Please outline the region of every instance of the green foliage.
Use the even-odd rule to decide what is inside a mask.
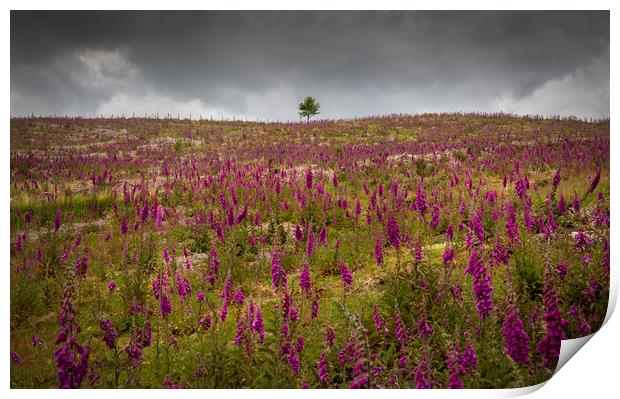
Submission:
[[[526,297],[536,300],[542,295],[544,284],[543,274],[544,270],[544,264],[540,252],[526,243],[522,247],[515,250],[511,259],[511,263],[514,262],[514,266],[516,273],[516,284],[522,294]]]
[[[209,253],[211,246],[211,242],[212,238],[208,228],[205,226],[194,229],[193,238],[188,248],[192,253]]]
[[[114,371],[117,366],[119,388],[161,388],[165,377],[186,388],[293,388],[305,382],[316,388],[348,388],[353,380],[354,362],[339,363],[338,352],[355,339],[373,354],[370,365],[383,370],[371,379],[374,387],[410,388],[415,384],[413,370],[427,356],[434,380],[441,388],[447,385],[446,346],[455,345],[460,352],[471,342],[478,357],[478,369],[460,375],[467,388],[516,387],[538,383],[551,376],[534,348],[546,332],[543,317],[544,268],[565,261],[570,267],[566,277],[551,273],[563,317],[570,320],[567,336],[580,334],[577,318],[566,312],[573,305],[595,331],[605,314],[609,289],[603,266],[602,238],[608,237],[608,228],[591,223],[597,205],[609,212],[609,179],[604,156],[600,157],[604,170],[599,187],[584,199],[581,212],[558,215],[555,203],[551,203],[560,227],[549,242],[539,233],[523,229],[523,201],[515,196],[514,181],[503,189],[500,180],[520,162],[519,176],[529,176],[532,187],[527,191],[533,202],[532,216],[545,215],[554,167],[521,156],[533,148],[501,142],[514,130],[520,136],[537,139],[540,123],[504,117],[470,116],[466,125],[460,115],[431,115],[328,122],[324,126],[204,121],[154,120],[126,127],[135,138],[118,146],[136,152],[135,159],[110,162],[110,158],[82,157],[75,163],[67,152],[53,162],[67,162],[63,170],[12,156],[11,213],[11,347],[21,354],[23,363],[11,365],[11,387],[56,387],[54,356],[64,272],[73,270],[78,255],[89,254],[89,269],[85,278],[76,279],[74,303],[81,328],[79,343],[91,337],[91,371],[101,373],[93,388],[115,387]],[[469,214],[483,208],[486,241],[478,247],[493,281],[493,313],[484,321],[478,315],[472,276],[464,273],[471,251],[464,243]],[[501,331],[506,305],[515,303],[531,343],[530,363],[524,367],[513,362],[505,353]],[[582,168],[583,148],[570,148],[579,152],[579,166],[568,152],[557,196],[563,191],[570,207],[573,192],[585,193],[593,167]],[[297,320],[287,320],[291,338],[282,336],[283,289],[271,285],[271,252],[280,251],[292,307],[300,312]],[[383,239],[383,264],[377,265],[374,258],[375,236],[385,233],[385,221],[377,220],[377,208],[386,214],[398,207],[402,247],[399,252]],[[38,141],[67,136],[63,129],[30,126],[12,136],[17,148],[44,151],[49,147]],[[265,341],[260,345],[254,332],[249,346],[234,344],[238,322],[248,323],[250,302],[264,313]],[[143,348],[141,366],[131,371],[126,347],[147,321],[152,327],[152,345]],[[493,219],[509,201],[516,205],[521,244],[510,242],[505,231],[506,215]],[[165,274],[172,313],[164,320],[152,284],[156,272]],[[155,201],[172,215],[157,227],[151,215],[134,229],[138,208]],[[226,224],[220,194],[230,201],[232,188],[238,198],[235,217],[247,202],[248,216],[240,223]],[[294,345],[299,335],[305,339],[299,376],[293,374],[283,347],[287,342]],[[231,272],[233,292],[243,290],[245,303],[228,302],[228,319],[220,321],[225,280]],[[585,250],[594,263],[585,265],[570,233],[582,229],[593,236],[595,242]],[[420,176],[424,176],[429,208],[423,217],[410,208]],[[117,332],[117,351],[106,348],[99,322],[110,317]],[[455,260],[444,266],[445,233],[448,223],[454,226]],[[293,237],[296,224],[305,231],[310,223],[316,238],[313,255],[306,255],[306,240]],[[507,248],[509,265],[491,265],[489,259],[496,239]],[[308,261],[313,293],[306,295],[299,286],[301,266]],[[221,266],[212,286],[208,279],[209,255],[214,246]],[[316,365],[322,352],[328,357],[330,382],[320,382]],[[394,313],[402,319],[410,336],[403,345],[395,336]],[[353,287],[345,290],[339,265],[342,260],[352,272]],[[102,175],[105,167],[112,171],[111,183],[90,185],[90,175]],[[390,332],[376,332],[373,318],[374,303]],[[412,241],[420,237],[424,261],[413,264]],[[324,340],[327,324],[336,332],[335,344],[329,348]],[[434,334],[420,337],[417,324],[424,318]],[[313,168],[314,188],[307,189],[302,171]],[[491,190],[499,192],[497,204],[484,203],[483,194]],[[515,157],[495,160],[493,150],[507,148]],[[408,157],[392,160],[404,151],[424,155],[411,164]],[[57,210],[62,212],[62,228],[55,234],[52,223]],[[321,307],[317,319],[309,315],[315,294]],[[182,298],[178,287],[186,277],[192,291]],[[433,209],[441,209],[438,227],[429,226]],[[317,239],[324,224],[329,232],[326,247]],[[35,333],[45,341],[41,348],[33,348],[30,339]],[[391,194],[390,182],[398,182],[402,201]],[[185,246],[191,254],[191,267],[186,269],[182,253]],[[130,231],[121,235],[118,224],[125,215]],[[167,138],[157,150],[148,144],[156,137]],[[209,329],[197,323],[206,314],[212,318]],[[356,220],[353,208],[360,198],[362,213]],[[190,143],[199,141],[206,144],[190,154]],[[583,294],[595,280],[598,288],[591,296]],[[406,371],[400,368],[401,353],[410,362]],[[385,194],[370,199],[381,182]],[[162,254],[164,247],[170,252],[171,262],[164,262]],[[340,208],[337,200],[347,200],[348,212]],[[112,280],[118,285],[112,294],[107,287]],[[27,237],[19,247],[16,239],[26,232]],[[588,132],[583,143],[597,142]],[[461,180],[455,187],[449,185],[454,175]],[[216,225],[223,226],[223,238],[217,236]],[[459,210],[461,200],[468,206],[463,215]],[[198,302],[197,292],[204,292],[205,302]],[[470,176],[474,185],[471,190],[464,184]],[[426,155],[446,151],[435,160]],[[279,179],[281,192],[275,193],[275,179]],[[554,150],[547,158],[560,160]],[[214,223],[204,220],[213,211]],[[34,219],[25,224],[25,211]],[[338,187],[330,182],[336,172]],[[74,251],[77,235],[83,239]],[[261,222],[251,222],[258,212]],[[598,192],[605,194],[599,205]]]
[[[45,308],[46,296],[51,296],[50,293],[57,293],[56,285],[53,279],[46,279],[43,284],[38,284],[32,288],[30,280],[24,272],[12,277],[11,286],[11,290],[14,294],[10,296],[11,322],[14,328],[26,322],[29,318],[40,314]]]
[[[76,221],[87,219],[98,219],[103,217],[112,207],[114,203],[114,199],[108,195],[92,195],[86,196],[79,194],[73,194],[67,197],[63,197],[54,201],[33,203],[29,201],[11,203],[11,216],[18,212],[22,214],[29,212],[34,220],[39,219],[42,226],[49,228],[53,228],[54,220],[57,212],[61,212],[61,222],[66,221],[69,217]],[[22,227],[23,218],[12,218],[12,226],[16,228]]]
[[[312,96],[308,96],[298,105],[299,113],[300,117],[304,117],[308,120],[313,116],[319,114],[320,105]]]

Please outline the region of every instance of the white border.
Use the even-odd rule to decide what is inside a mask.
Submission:
[[[105,2],[51,1],[5,2],[9,6],[1,17],[0,23],[4,37],[2,41],[4,88],[2,115],[8,129],[10,102],[10,14],[9,9],[139,9],[145,6],[156,9],[227,9],[284,9],[307,9],[310,5],[317,9],[434,9],[441,10],[464,9],[465,3],[456,1],[415,2],[385,0],[381,2],[359,1],[340,2],[320,0],[293,3],[282,1],[223,1],[211,2],[178,0],[174,2],[152,1],[137,4],[126,1],[110,0]],[[617,338],[620,334],[620,323],[617,316],[610,319],[602,329],[594,335],[586,345],[587,349],[579,351],[550,381],[531,395],[535,398],[560,397],[609,397],[617,388],[619,349]],[[76,398],[85,394],[96,398],[123,397],[143,395],[153,398],[178,396],[191,397],[227,397],[239,395],[257,397],[285,397],[292,393],[282,390],[245,390],[241,391],[215,390],[168,391],[160,390],[119,391],[97,390],[68,392],[57,390],[9,390],[9,346],[10,338],[8,294],[10,290],[9,278],[4,279],[3,304],[0,308],[0,319],[3,325],[2,334],[4,344],[0,345],[0,365],[2,372],[2,386],[10,397],[27,398],[38,396],[53,398]],[[620,20],[616,15],[612,1],[589,1],[585,3],[574,1],[548,2],[527,0],[518,2],[510,1],[468,1],[465,9],[498,9],[502,10],[523,9],[541,10],[546,9],[596,9],[611,10],[611,65],[618,65],[616,47],[617,26]],[[480,398],[516,396],[531,392],[533,387],[514,390],[415,391],[407,390],[355,391],[346,393],[359,398],[374,398],[378,395],[393,397],[451,397]],[[612,287],[608,314],[609,318],[617,300],[618,289],[617,256],[618,230],[615,217],[620,211],[618,204],[618,185],[611,184],[611,255]],[[9,155],[10,143],[8,130],[0,138],[2,149],[7,156],[1,158],[0,174],[2,195],[0,199],[5,217],[9,214],[9,178],[10,174]],[[1,230],[2,238],[0,244],[5,257],[4,272],[7,278],[9,272],[8,263],[10,226],[7,222]],[[614,105],[617,84],[612,73],[610,77],[611,99],[610,114],[613,120],[617,115]],[[338,390],[321,390],[320,395],[326,398],[335,398],[343,393]],[[611,151],[620,150],[612,122]],[[295,396],[308,398],[319,392],[312,390],[293,392]],[[611,175],[615,176],[618,169],[618,159],[611,157]]]

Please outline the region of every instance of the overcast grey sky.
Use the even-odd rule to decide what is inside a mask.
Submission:
[[[297,105],[305,95],[313,95],[322,105],[320,118],[338,118],[395,113],[466,111],[498,111],[601,118],[609,115],[609,11],[600,12],[349,12],[64,12],[11,12],[11,115],[50,114],[71,115],[169,113],[182,115],[297,120]]]

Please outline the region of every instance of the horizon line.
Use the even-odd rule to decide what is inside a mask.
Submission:
[[[161,116],[157,113],[138,115],[134,113],[130,116],[123,114],[118,115],[112,114],[108,116],[102,114],[96,115],[60,115],[52,114],[44,115],[31,113],[30,115],[11,115],[9,120],[36,119],[61,119],[84,120],[116,120],[120,119],[129,120],[161,120],[166,121],[179,120],[197,122],[226,122],[275,124],[279,123],[294,124],[308,124],[315,123],[356,121],[372,119],[382,119],[398,117],[415,117],[435,115],[440,116],[454,115],[465,116],[501,116],[522,119],[572,120],[594,123],[610,121],[610,115],[599,118],[591,117],[581,117],[574,115],[563,115],[523,114],[500,111],[493,112],[479,111],[447,111],[441,112],[397,113],[380,114],[350,117],[316,119],[305,121],[301,117],[297,120],[274,118],[264,118],[266,119],[232,116],[228,117],[221,115],[214,118],[212,114],[208,117],[199,114],[197,118],[191,114],[182,115],[178,112],[176,117],[169,113]]]

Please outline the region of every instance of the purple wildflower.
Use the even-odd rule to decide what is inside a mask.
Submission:
[[[290,313],[290,309],[292,302],[292,301],[288,292],[289,291],[285,291],[282,300],[281,305],[280,303],[281,313],[282,319],[285,320],[289,317]]]
[[[569,315],[573,316],[574,323],[578,325],[579,336],[585,336],[591,334],[591,327],[585,318],[582,311],[578,306],[573,305],[569,307],[568,312]]]
[[[311,169],[308,169],[306,172],[306,187],[308,190],[312,189],[313,177],[313,175]]]
[[[304,345],[304,341],[303,336],[299,335],[298,334],[295,350],[299,353],[301,353],[303,351]]]
[[[356,202],[355,209],[355,215],[357,219],[360,216],[361,212],[361,204],[359,198]]]
[[[319,240],[320,244],[324,246],[328,246],[327,235],[328,235],[326,226],[323,226],[319,234]]]
[[[423,338],[427,336],[431,336],[433,335],[433,331],[426,319],[423,315],[420,315],[417,326],[418,336],[418,338]]]
[[[414,259],[415,264],[421,264],[423,260],[423,255],[422,248],[419,236],[414,243],[413,251]]]
[[[82,257],[79,257],[75,259],[75,267],[76,275],[81,277],[85,277],[87,273],[88,269],[88,262],[89,258],[88,253],[84,253]]]
[[[21,362],[21,356],[13,349],[11,349],[10,352],[10,359],[11,363],[16,364],[20,364]]]
[[[506,207],[506,222],[505,227],[506,233],[508,237],[513,244],[518,244],[520,241],[516,213],[515,209],[512,203],[509,203]]]
[[[207,314],[198,319],[198,324],[201,326],[206,329],[210,328],[211,324],[211,319],[210,315]]]
[[[299,316],[299,309],[297,308],[291,308],[290,311],[289,316],[292,322],[297,321],[297,320]]]
[[[400,227],[395,217],[393,212],[389,212],[386,224],[386,229],[388,241],[390,245],[398,250],[400,247],[401,240],[400,233]]]
[[[327,346],[329,347],[333,346],[336,336],[334,330],[330,327],[332,326],[327,326],[326,329],[326,336],[325,341]]]
[[[319,299],[317,294],[315,294],[312,301],[311,308],[311,317],[312,319],[316,319],[318,317],[319,311]]]
[[[272,286],[277,289],[278,287],[282,286],[282,276],[281,259],[281,255],[279,250],[275,249],[272,253],[272,262],[271,266],[272,282]]]
[[[345,290],[353,288],[352,287],[352,282],[353,282],[351,273],[346,264],[341,260],[340,263],[340,270],[341,278],[345,286]]]
[[[478,358],[474,347],[472,343],[469,341],[463,352],[458,358],[462,368],[466,372],[472,372],[476,370],[478,366]]]
[[[365,373],[364,374],[360,374],[350,383],[349,388],[352,389],[358,389],[364,387],[368,384],[368,375],[369,374]],[[363,359],[358,360],[358,364],[363,364]]]
[[[180,273],[177,272],[176,277],[177,291],[180,297],[182,297],[184,301],[185,300],[187,299],[188,294],[190,294],[192,290],[190,282],[188,278],[186,277],[182,277]]]
[[[566,213],[568,209],[567,204],[563,195],[561,195],[557,205],[558,212],[563,215],[564,214]]]
[[[16,252],[20,253],[23,249],[23,237],[20,233],[20,235],[18,235],[15,245],[15,248]]]
[[[560,170],[558,169],[555,174],[553,178],[552,183],[554,190],[558,188],[561,179],[560,172]]]
[[[602,253],[603,255],[600,264],[603,268],[605,272],[606,277],[609,277],[610,255],[610,246],[609,239],[610,238],[606,237],[603,239],[602,246]]]
[[[416,386],[417,389],[427,389],[431,388],[431,384],[429,380],[430,368],[428,362],[428,356],[425,354],[417,364],[414,370],[414,374]]]
[[[308,265],[307,261],[305,261],[302,267],[299,277],[299,285],[303,292],[304,292],[308,295],[310,294],[311,288],[311,283],[310,274],[308,269]]]
[[[308,225],[307,241],[307,245],[306,252],[308,257],[312,256],[314,250],[314,246],[315,238],[311,225]]]
[[[245,296],[242,290],[240,288],[236,290],[234,294],[233,301],[235,304],[239,304],[239,305],[243,304],[244,300],[245,300]]]
[[[296,225],[295,232],[295,238],[297,241],[301,241],[303,238],[303,233],[299,225]]]
[[[421,180],[417,187],[416,192],[416,196],[415,201],[416,207],[420,215],[423,216],[426,212],[427,208],[426,197],[426,192],[422,182]]]
[[[59,330],[58,335],[55,341],[56,345],[63,344],[54,353],[57,370],[56,375],[60,388],[79,388],[85,377],[88,370],[88,361],[90,353],[90,340],[85,347],[77,343],[77,335],[81,330],[76,318],[76,313],[72,301],[72,288],[67,288],[64,292],[61,304],[61,312],[58,319],[59,325]],[[76,358],[79,354],[79,360]]]
[[[454,228],[452,224],[449,224],[446,230],[445,235],[447,240],[452,241],[454,233]]]
[[[565,338],[565,329],[568,322],[562,318],[557,296],[552,285],[551,277],[547,277],[545,283],[544,295],[545,313],[543,317],[546,324],[547,334],[537,345],[537,349],[544,359],[544,366],[550,368],[554,366],[558,360],[560,352],[561,340]]]
[[[399,367],[403,373],[407,373],[407,370],[409,366],[409,362],[408,359],[407,354],[404,347],[401,347],[399,357]]]
[[[455,254],[454,250],[450,244],[447,244],[444,251],[442,257],[444,265],[446,265],[455,258]]]
[[[465,245],[466,249],[469,249],[474,248],[475,244],[475,242],[472,236],[468,231],[466,234],[465,232]]]
[[[481,215],[479,213],[472,217],[468,224],[470,228],[471,229],[478,240],[478,243],[482,244],[484,242],[485,238],[485,234],[484,227]]]
[[[374,304],[373,317],[377,333],[388,333],[389,331],[384,321],[379,312],[377,304]]]
[[[156,299],[159,299],[162,292],[165,292],[168,287],[168,281],[165,273],[161,272],[158,276],[156,276],[152,283],[153,294]]]
[[[237,324],[236,335],[233,341],[234,345],[241,345],[242,343],[244,332],[244,326],[243,321],[240,317],[237,321]]]
[[[182,387],[178,384],[175,384],[172,380],[167,374],[164,379],[163,384],[164,389],[179,389]]]
[[[397,310],[395,309],[393,317],[394,327],[395,334],[398,341],[402,344],[406,343],[407,339],[407,329],[402,320]]]
[[[580,210],[580,202],[579,198],[576,193],[573,198],[573,208],[574,212],[579,212]]]
[[[433,206],[433,210],[431,214],[431,220],[429,224],[431,228],[436,229],[439,224],[439,207],[435,206]]]
[[[163,257],[166,264],[168,264],[170,262],[169,253],[167,247],[163,248]]]
[[[32,335],[32,339],[31,337],[33,347],[35,347],[43,345],[43,340],[39,337],[35,335]]]
[[[476,276],[478,275],[480,269],[481,269],[483,262],[483,260],[478,253],[477,249],[475,248],[474,248],[471,253],[467,269],[466,267],[465,273],[475,277]]]
[[[292,373],[296,375],[299,374],[301,368],[301,364],[298,357],[297,356],[296,352],[292,349],[289,353],[289,365],[292,372]]]
[[[220,294],[220,296],[224,301],[224,302],[228,303],[231,301],[232,297],[232,275],[229,270],[229,272],[225,281],[224,286]]]
[[[121,220],[120,226],[120,230],[121,234],[125,234],[128,232],[128,228],[126,218],[124,215]]]
[[[574,239],[575,243],[575,247],[581,250],[584,250],[589,246],[593,244],[593,239],[589,236],[582,230],[581,230],[575,235]]]
[[[507,265],[509,261],[510,256],[507,250],[501,243],[499,240],[497,240],[493,249],[491,256],[492,261],[497,265],[503,264]]]
[[[282,338],[286,339],[284,340],[289,340],[290,338],[290,332],[288,324],[289,323],[285,320],[282,324],[280,333]],[[285,347],[284,347],[281,349],[288,348],[288,346],[287,346]]]
[[[491,204],[495,204],[496,200],[497,202],[498,195],[496,191],[489,191],[485,193],[485,201],[489,202]]]
[[[115,328],[114,328],[112,320],[108,319],[102,319],[99,323],[100,328],[105,334],[103,339],[109,349],[114,349],[116,345],[116,341],[117,333]]]
[[[259,343],[263,344],[264,340],[264,325],[262,312],[260,307],[256,310],[256,315],[251,327],[253,331],[257,333],[259,336]]]
[[[593,192],[595,190],[599,183],[601,175],[601,170],[602,169],[598,168],[594,177],[591,182],[588,190],[584,196],[589,194]]]
[[[458,353],[453,347],[453,345],[448,345],[448,348],[446,350],[446,359],[447,367],[449,372],[448,383],[448,388],[453,389],[463,389],[464,386],[460,378],[464,371],[458,358]]]
[[[210,260],[209,263],[208,276],[208,280],[211,285],[214,285],[215,279],[219,271],[220,263],[216,249],[215,244],[212,244],[211,250],[209,256]]]
[[[162,227],[163,225],[163,221],[164,211],[162,207],[157,207],[156,210],[156,218],[155,216],[156,222],[156,227]]]
[[[529,338],[520,319],[518,310],[513,307],[509,307],[501,331],[504,337],[504,345],[505,353],[513,359],[516,363],[524,365],[528,363],[529,345]]]
[[[317,364],[317,368],[319,375],[320,381],[322,382],[326,382],[330,380],[330,377],[328,371],[328,364],[327,357],[324,352],[321,352],[320,356],[319,361]]]
[[[241,223],[245,218],[247,215],[247,202],[244,206],[244,207],[240,214],[237,216],[236,221],[237,224]]]
[[[164,318],[166,318],[170,315],[172,310],[170,301],[164,289],[161,293],[160,298],[160,307],[161,313]]]
[[[527,179],[520,179],[515,182],[515,190],[519,198],[523,198],[529,185],[529,183],[527,183]]]
[[[493,305],[492,299],[493,289],[491,282],[491,277],[487,274],[487,270],[486,266],[482,265],[474,281],[474,291],[477,301],[477,307],[480,317],[484,320],[490,315]]]
[[[560,277],[564,278],[566,275],[568,271],[568,264],[564,262],[561,262],[556,265],[556,272]]]
[[[228,302],[224,301],[223,304],[221,311],[219,316],[221,321],[223,322],[226,320],[228,312]]]

